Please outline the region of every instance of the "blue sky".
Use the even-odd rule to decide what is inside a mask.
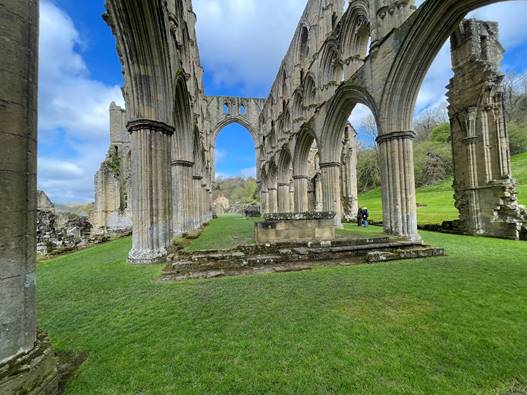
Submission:
[[[41,14],[39,132],[39,188],[45,190],[56,203],[77,203],[93,201],[93,177],[106,153],[108,142],[108,107],[111,100],[124,105],[121,93],[122,77],[113,36],[101,17],[104,11],[103,0],[41,0]],[[193,0],[194,9],[199,18],[197,27],[201,58],[205,71],[205,87],[207,95],[236,95],[250,97],[266,97],[307,0]],[[498,4],[480,9],[473,15],[479,18],[501,22],[501,40],[507,50],[503,68],[521,73],[526,71],[527,43],[527,28],[524,23],[527,16],[527,0]],[[254,174],[255,160],[254,145],[248,132],[238,125],[231,125],[221,132],[216,143],[217,155],[217,174],[225,177]],[[449,49],[447,44],[431,68],[418,100],[418,113],[428,108],[444,105],[445,88],[451,75]],[[357,108],[351,116],[352,123],[358,127],[368,112],[363,108]]]

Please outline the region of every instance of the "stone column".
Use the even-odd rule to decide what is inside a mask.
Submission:
[[[199,175],[193,175],[193,186],[191,206],[192,210],[192,230],[198,229],[201,225],[200,212],[201,214],[201,186],[203,177]]]
[[[133,264],[146,264],[159,263],[165,261],[172,234],[172,226],[171,205],[172,201],[171,190],[170,155],[171,137],[175,129],[164,123],[152,120],[140,119],[129,122],[128,129],[131,135],[132,166],[132,175],[131,180],[133,193],[132,206],[133,234],[132,249],[129,254],[129,262]]]
[[[319,173],[315,176],[314,183],[315,188],[314,193],[314,199],[315,211],[318,212],[323,211],[323,196],[322,187],[321,174]]]
[[[36,278],[35,270],[36,238],[36,201],[37,102],[38,68],[38,0],[3,0],[0,6],[0,28],[2,61],[0,71],[0,203],[2,210],[0,221],[0,394],[40,393],[57,394],[57,373],[54,355],[45,335],[37,336],[35,296]]]
[[[343,208],[343,216],[349,221],[354,219],[358,211],[358,199],[357,176],[357,164],[356,143],[352,147],[347,149],[347,151],[344,156],[344,160],[342,164],[342,180],[343,190],[342,192],[343,200],[342,204]]]
[[[472,19],[463,21],[451,37],[452,61],[454,75],[448,87],[449,115],[451,122],[451,136],[454,170],[455,205],[459,212],[459,220],[452,223],[453,227],[464,233],[516,239],[523,238],[527,227],[527,212],[524,207],[518,204],[516,183],[512,177],[508,134],[505,113],[505,92],[502,84],[503,76],[500,70],[503,53],[503,49],[498,40],[498,24],[491,22],[485,22]]]
[[[308,197],[308,185],[310,180],[308,176],[297,175],[293,177],[294,181],[294,185],[295,209],[296,212],[309,212]]]
[[[189,184],[192,178],[192,172],[193,162],[182,160],[172,160],[172,214],[173,232],[174,236],[180,236],[188,231],[187,226],[187,203],[190,198],[189,193]]]
[[[281,213],[285,213],[290,211],[290,204],[289,183],[279,183],[278,186],[278,211]]]
[[[291,212],[295,212],[295,193],[294,180],[291,179],[290,183],[289,184],[289,211]]]
[[[207,206],[206,204],[207,210],[206,214],[207,216],[207,223],[211,221],[212,219],[212,191],[210,187],[208,186],[206,190],[206,200]]]
[[[207,200],[208,194],[207,189],[207,185],[206,183],[202,183],[201,188],[201,211],[200,215],[201,219],[201,224],[203,225],[207,223],[208,222],[207,217]]]
[[[321,163],[320,165],[322,176],[322,195],[323,211],[336,213],[334,221],[336,227],[342,228],[341,213],[340,184],[340,163],[336,162],[330,162],[328,163]]]
[[[272,188],[268,188],[268,212],[271,213],[277,213],[278,211],[277,193],[277,189],[273,187]]]
[[[269,197],[269,192],[266,190],[262,190],[260,195],[261,199],[261,213],[264,214],[268,213],[269,211],[268,207]]]
[[[386,133],[377,138],[380,152],[380,161],[382,188],[383,220],[385,232],[399,236],[404,236],[416,241],[421,241],[417,231],[417,215],[414,170],[413,147],[414,132],[410,131]]]

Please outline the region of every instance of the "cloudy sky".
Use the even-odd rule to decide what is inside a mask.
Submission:
[[[108,106],[111,101],[124,105],[120,89],[122,82],[121,70],[115,50],[115,41],[101,17],[104,11],[103,0],[41,0],[39,150],[39,187],[45,190],[55,202],[68,203],[88,202],[93,200],[93,177],[106,153],[108,142]],[[194,0],[194,8],[198,16],[198,37],[202,62],[205,68],[205,87],[207,95],[235,95],[251,97],[266,97],[307,0]],[[486,7],[474,12],[475,17],[501,22],[501,40],[507,51],[503,69],[522,73],[527,69],[527,28],[524,21],[527,16],[527,1],[521,0]],[[230,125],[219,135],[217,143],[217,173],[223,176],[250,175],[254,173],[255,160],[252,138],[241,126]],[[449,49],[446,45],[430,70],[419,97],[417,112],[444,103],[445,87],[451,75]],[[358,108],[351,116],[357,123],[367,112]]]

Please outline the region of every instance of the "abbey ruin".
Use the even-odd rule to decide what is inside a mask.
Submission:
[[[358,208],[356,167],[357,155],[356,133],[348,121],[351,111],[359,103],[369,107],[377,122],[382,181],[383,220],[386,233],[419,241],[413,167],[412,120],[417,94],[428,67],[443,43],[453,33],[454,76],[449,95],[453,131],[470,125],[471,130],[453,139],[456,169],[456,205],[460,212],[459,232],[519,239],[524,232],[525,212],[517,203],[510,167],[507,132],[500,93],[500,54],[497,27],[485,22],[473,21],[459,26],[468,11],[487,2],[474,2],[464,5],[428,1],[417,10],[413,1],[308,1],[289,48],[281,64],[268,99],[254,99],[205,96],[195,30],[196,16],[189,1],[153,2],[131,6],[125,1],[109,0],[106,18],[116,36],[124,70],[126,111],[112,107],[112,144],[106,161],[97,177],[97,227],[115,228],[132,221],[134,233],[134,245],[129,258],[134,263],[162,262],[166,257],[166,249],[173,238],[197,228],[211,219],[211,189],[214,178],[214,146],[217,133],[226,125],[236,122],[247,128],[256,143],[257,175],[263,213],[306,212],[310,211],[335,212],[335,226],[354,217]],[[474,123],[459,119],[473,108],[493,117],[486,119],[474,112]],[[481,148],[465,148],[467,133]],[[470,159],[478,150],[486,155],[484,162]],[[465,176],[466,163],[471,160],[472,176]],[[138,14],[147,19],[150,29],[144,29]],[[142,43],[150,43],[146,52]],[[485,169],[497,168],[485,175]]]
[[[501,51],[496,24],[464,19],[470,11],[499,0],[428,0],[416,10],[414,0],[309,0],[267,98],[206,97],[191,0],[106,0],[106,20],[113,30],[124,73],[126,110],[111,105],[111,146],[97,178],[96,228],[133,228],[133,245],[128,257],[131,263],[144,264],[166,261],[168,248],[174,238],[203,224],[211,219],[211,188],[214,177],[214,143],[222,127],[234,122],[244,125],[255,139],[258,179],[263,213],[320,211],[336,213],[333,225],[340,226],[343,217],[353,217],[357,207],[356,164],[356,136],[348,117],[357,104],[367,105],[376,119],[382,180],[382,198],[384,231],[419,243],[413,156],[413,118],[418,91],[431,63],[446,40],[451,36],[454,76],[448,90],[455,166],[456,205],[460,212],[460,226],[464,232],[517,239],[526,235],[527,214],[517,201],[508,152],[508,136],[503,114],[500,65]],[[0,76],[0,201],[4,210],[0,220],[0,393],[52,394],[56,391],[57,380],[53,354],[44,335],[37,336],[35,305],[35,246],[38,32],[38,0],[2,0],[0,7],[1,33],[4,40]]]

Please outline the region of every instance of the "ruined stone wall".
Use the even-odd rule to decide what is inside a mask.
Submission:
[[[460,214],[460,227],[465,233],[495,236],[518,239],[527,220],[526,209],[518,204],[516,185],[512,177],[508,133],[504,109],[504,93],[502,83],[503,77],[500,67],[504,51],[498,40],[498,27],[496,23],[473,20],[465,20],[452,36],[452,60],[454,76],[450,82],[448,96],[452,135],[452,144],[454,164],[454,183],[456,206]]]
[[[95,188],[95,204],[91,217],[94,233],[115,232],[125,232],[131,230],[132,226],[131,201],[131,157],[130,134],[126,128],[127,120],[126,111],[115,104],[111,103],[109,112],[110,138],[110,144],[107,155],[94,178]]]

